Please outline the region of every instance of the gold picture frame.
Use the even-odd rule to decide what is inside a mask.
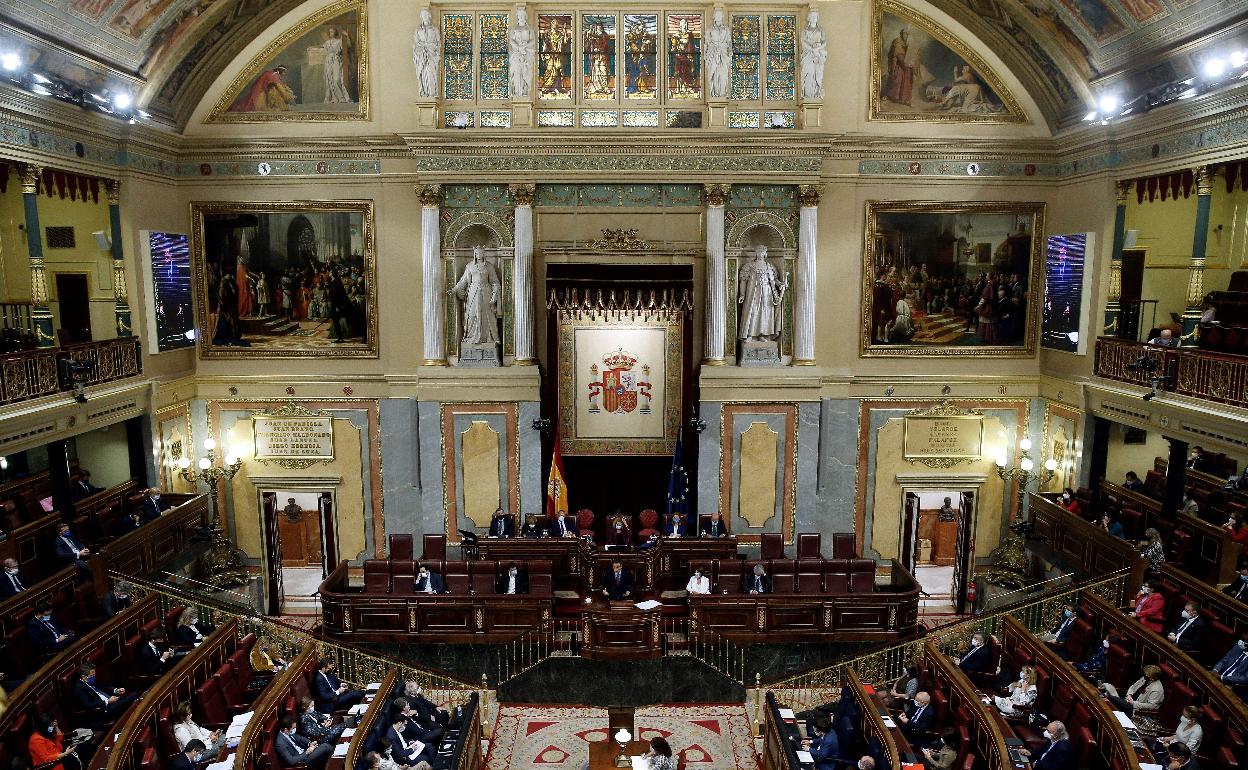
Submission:
[[[974,356],[994,358],[1031,358],[1036,354],[1043,276],[1045,203],[1035,202],[867,201],[864,235],[860,339],[861,357],[891,357]],[[922,265],[929,278],[951,279],[1000,273],[1011,276],[1020,274],[1025,287],[1025,315],[1020,328],[1016,314],[1003,313],[1009,319],[1008,331],[997,332],[997,324],[968,323],[975,333],[958,331],[971,308],[960,308],[956,323],[949,325],[950,318],[938,319],[945,327],[934,332],[937,316],[924,308],[910,308],[914,332],[908,337],[896,334],[896,319],[901,313],[898,300],[909,295],[902,288],[907,270],[916,270],[915,261]],[[914,230],[948,228],[930,243],[912,237]],[[955,248],[952,264],[937,264],[941,249]],[[975,241],[976,222],[981,233],[990,233],[988,242]],[[992,231],[1002,227],[1002,217],[1010,227],[1003,236]],[[929,263],[949,274],[945,275],[927,269]],[[944,334],[957,337],[959,341],[939,340]],[[900,253],[903,230],[906,254]],[[1018,253],[1025,247],[1030,251],[1025,256]],[[948,307],[940,312],[951,317]],[[1001,236],[999,245],[991,238]]]
[[[366,121],[371,119],[368,55],[367,3],[356,0],[345,0],[322,9],[304,19],[265,47],[248,62],[214,105],[206,123],[233,123],[351,121]],[[344,40],[340,49],[341,55],[355,58],[355,66],[343,74],[353,73],[341,87],[350,90],[350,79],[354,79],[357,100],[353,111],[312,110],[234,110],[246,91],[259,87],[258,79],[273,67],[284,65],[283,56],[302,39],[314,34],[320,26],[352,13],[357,15],[351,29],[355,40]],[[297,51],[291,54],[296,59],[303,58]]]
[[[311,357],[346,358],[377,358],[379,354],[374,205],[373,200],[339,200],[329,201],[191,202],[191,253],[198,352],[202,359],[289,359]],[[228,344],[217,344],[220,321],[216,308],[219,297],[219,283],[210,284],[208,262],[220,262],[224,254],[210,254],[206,234],[207,219],[231,214],[248,216],[280,215],[294,219],[289,215],[336,213],[342,212],[358,217],[361,268],[365,285],[363,296],[365,315],[362,321],[362,341],[342,344],[301,334],[308,343],[301,345],[265,343],[265,335],[250,341],[241,329]],[[241,313],[239,321],[247,318]]]
[[[871,25],[870,82],[868,119],[872,121],[1014,124],[1030,122],[1020,104],[985,60],[944,27],[914,9],[892,0],[874,0]],[[929,62],[940,74],[930,72],[920,53],[915,60],[920,71],[933,75],[936,84],[947,71],[955,73],[946,86],[923,84],[924,92],[917,94],[919,101],[936,104],[927,98],[926,88],[940,88],[942,103],[951,95],[960,98],[958,111],[905,109],[909,105],[886,99],[884,92],[889,85],[886,74],[895,38],[886,42],[885,37],[894,33],[897,23],[888,23],[887,16],[894,17],[924,37],[911,42],[916,47],[928,46],[929,59],[940,53],[941,63]],[[964,88],[952,91],[961,82],[956,80],[957,63],[949,58],[961,59],[962,67],[971,69]],[[999,102],[1000,111],[975,111],[987,109]]]

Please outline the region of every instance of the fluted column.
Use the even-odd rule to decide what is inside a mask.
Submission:
[[[796,285],[794,298],[793,365],[815,365],[816,270],[817,248],[817,218],[821,189],[818,185],[799,185],[799,203],[798,248],[796,270]]]
[[[725,208],[730,189],[729,184],[709,184],[705,186],[707,202],[706,251],[706,300],[704,334],[704,365],[716,366],[725,364],[724,354],[726,329],[726,305]]]
[[[115,324],[117,338],[133,336],[131,312],[128,302],[128,294],[125,276],[125,268],[119,203],[121,182],[117,180],[106,180],[105,184],[109,210],[113,282],[113,289],[115,301]]]
[[[33,164],[24,164],[20,169],[23,196],[24,216],[31,273],[31,321],[37,347],[43,348],[55,346],[54,324],[49,305],[49,296],[43,251],[42,236],[38,207],[38,186],[41,169]]]
[[[535,184],[514,184],[509,188],[515,204],[514,219],[514,265],[513,286],[514,318],[514,365],[536,365],[534,334],[532,274],[533,240],[533,201],[535,193]]]
[[[1129,192],[1131,185],[1131,181],[1119,181],[1116,186],[1116,208],[1113,239],[1111,255],[1108,294],[1105,311],[1103,333],[1107,335],[1116,334],[1119,330],[1121,310],[1121,276],[1122,256],[1125,240],[1126,211]]]
[[[440,250],[440,185],[418,185],[416,189],[421,203],[421,227],[423,350],[422,366],[447,366],[445,340],[445,305],[446,301],[444,273]]]
[[[1205,294],[1203,283],[1212,193],[1215,170],[1209,166],[1201,166],[1195,170],[1195,179],[1197,191],[1197,207],[1191,261],[1189,271],[1186,299],[1186,307],[1181,319],[1183,336],[1186,342],[1198,326],[1202,313],[1200,306]]]

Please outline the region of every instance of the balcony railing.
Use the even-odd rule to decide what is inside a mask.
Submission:
[[[1194,348],[1168,348],[1109,337],[1100,337],[1096,343],[1096,376],[1149,388],[1151,378],[1173,374],[1173,381],[1158,382],[1157,390],[1248,408],[1248,357],[1205,351]],[[1145,356],[1155,359],[1158,365],[1153,372],[1131,367]]]
[[[44,397],[73,390],[73,384],[62,368],[62,360],[80,364],[78,375],[82,385],[87,387],[139,375],[142,371],[139,341],[137,337],[130,337],[69,345],[56,348],[39,349],[7,354],[0,358],[0,405]]]

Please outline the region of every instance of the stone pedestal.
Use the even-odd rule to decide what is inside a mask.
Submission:
[[[747,340],[740,340],[738,344],[739,356],[739,365],[743,367],[778,367],[782,365],[778,342],[773,340]]]
[[[498,345],[493,343],[462,343],[457,363],[458,366],[469,367],[501,367],[501,357]]]
[[[416,101],[416,112],[417,126],[420,128],[437,128],[437,105],[436,101]]]

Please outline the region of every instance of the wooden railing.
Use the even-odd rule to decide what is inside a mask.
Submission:
[[[1158,389],[1196,398],[1248,408],[1248,357],[1207,351],[1189,347],[1167,348],[1110,337],[1101,337],[1096,340],[1095,370],[1096,376],[1149,388],[1151,376],[1162,376],[1173,370],[1175,377],[1173,383],[1159,385]],[[1156,372],[1134,371],[1129,367],[1145,355],[1158,361]]]
[[[350,741],[343,766],[349,770],[357,768],[364,755],[364,744],[380,719],[385,717],[398,681],[398,671],[391,671],[386,674],[367,709],[361,716]]]
[[[313,645],[308,645],[290,661],[288,667],[272,679],[263,693],[252,706],[252,715],[239,741],[234,758],[234,769],[239,770],[250,770],[261,766],[260,758],[266,741],[274,729],[298,680],[305,676],[306,671],[317,660],[317,651]]]
[[[784,722],[779,713],[780,705],[773,693],[768,692],[763,707],[764,719],[762,767],[766,770],[796,770],[801,766],[790,740],[795,728]],[[900,767],[895,764],[891,767]]]
[[[1197,602],[1201,608],[1212,611],[1219,620],[1233,631],[1234,637],[1238,638],[1248,631],[1248,605],[1197,579],[1172,565],[1165,565],[1162,570],[1162,580],[1176,584],[1188,598]]]
[[[63,520],[59,512],[51,512],[8,533],[8,538],[0,543],[0,559],[13,558],[17,560],[29,579],[34,580],[56,571],[58,562],[53,555],[52,540]]]
[[[25,625],[26,621],[31,615],[35,606],[45,600],[57,607],[74,601],[76,588],[76,568],[69,566],[40,581],[29,586],[26,590],[0,601],[0,638],[5,638],[16,629]]]
[[[210,510],[208,495],[187,496],[184,502],[166,511],[158,518],[145,523],[137,529],[108,542],[100,548],[99,559],[93,560],[92,568],[101,578],[108,569],[135,576],[150,575],[161,566],[168,563],[187,547],[197,526],[207,523]]]
[[[971,743],[969,750],[979,757],[987,760],[986,766],[990,768],[1007,768],[1011,766],[1004,735],[998,722],[998,715],[990,711],[980,698],[978,690],[962,670],[955,666],[949,657],[939,650],[933,640],[925,644],[925,660],[938,684],[947,700],[947,708],[950,713],[963,709],[971,716],[970,722],[967,726]],[[939,684],[940,679],[946,685],[942,688]]]
[[[8,354],[0,358],[0,403],[13,403],[53,395],[72,388],[62,387],[60,373],[61,359],[84,365],[83,386],[90,386],[123,379],[141,374],[140,344],[137,336],[70,345],[57,348],[44,348]]]
[[[889,728],[884,722],[880,703],[868,693],[866,688],[856,672],[849,668],[846,672],[846,681],[861,711],[863,722],[863,737],[875,737],[879,743],[881,752],[888,762],[889,767],[900,768],[903,761],[915,761],[909,746],[897,728]]]
[[[1067,562],[1064,566],[1090,574],[1103,574],[1123,569],[1128,570],[1129,576],[1124,587],[1126,595],[1133,595],[1141,585],[1147,564],[1134,544],[1110,534],[1102,528],[1064,509],[1042,496],[1029,493],[1028,500],[1029,515],[1037,534]]]
[[[470,695],[463,708],[461,732],[457,739],[450,767],[456,770],[476,770],[482,766],[483,758],[481,750],[482,742],[483,722],[486,715],[482,713],[483,705],[479,693],[474,691]]]

